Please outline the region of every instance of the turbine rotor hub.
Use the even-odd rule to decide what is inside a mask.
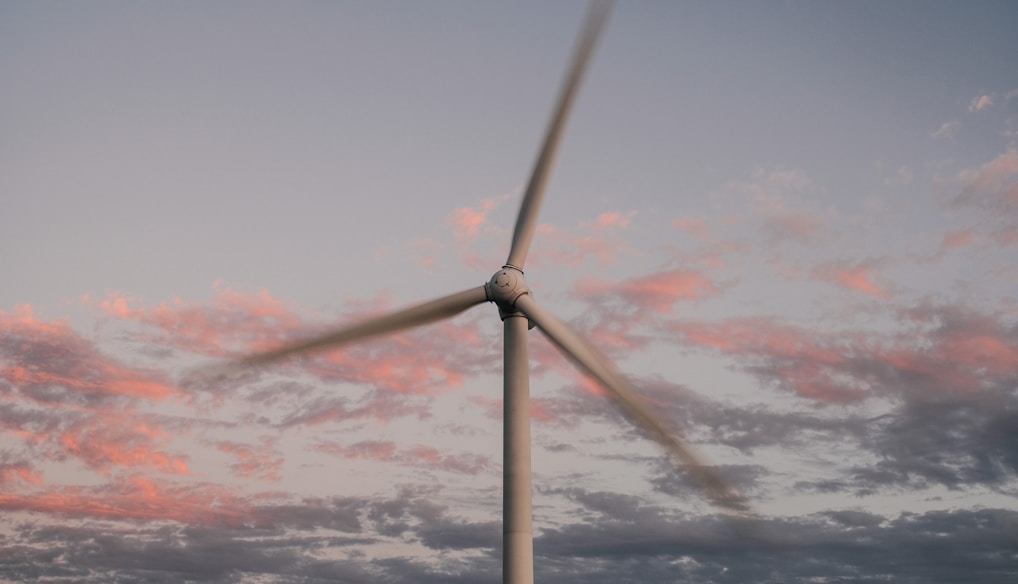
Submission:
[[[532,293],[526,283],[523,271],[515,266],[506,264],[502,269],[495,273],[485,285],[488,300],[494,303],[498,306],[500,317],[504,320],[510,316],[523,316],[515,308],[516,301],[520,296]]]

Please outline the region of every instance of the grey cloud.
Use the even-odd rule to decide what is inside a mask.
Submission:
[[[771,582],[806,583],[821,578],[833,580],[887,579],[911,584],[964,581],[979,584],[1007,581],[1018,576],[1018,512],[999,509],[934,511],[888,518],[848,508],[794,518],[762,519],[750,535],[740,535],[720,516],[685,516],[624,494],[570,488],[553,491],[581,505],[587,511],[580,522],[541,529],[535,541],[535,565],[538,581],[603,583],[663,581],[674,582]],[[397,496],[385,499],[318,499],[266,508],[261,512],[276,519],[272,527],[234,528],[185,526],[169,522],[143,523],[80,522],[76,525],[48,526],[33,518],[22,520],[5,538],[0,578],[29,582],[55,578],[84,582],[239,582],[256,578],[271,582],[500,582],[499,523],[467,520],[430,501],[431,491],[405,487]],[[423,543],[429,551],[416,555],[371,559],[356,551],[359,545],[384,542],[386,538]]]

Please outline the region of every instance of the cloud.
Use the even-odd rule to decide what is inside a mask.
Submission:
[[[775,241],[791,241],[808,242],[813,241],[824,226],[824,221],[814,213],[808,212],[787,212],[772,214],[764,219],[764,225],[771,239]]]
[[[128,368],[101,353],[92,341],[86,340],[61,321],[46,322],[35,318],[30,307],[21,307],[13,313],[0,313],[0,428],[17,440],[12,446],[19,455],[42,463],[78,461],[88,469],[104,475],[143,470],[165,474],[185,475],[189,473],[187,456],[167,451],[172,435],[157,417],[140,413],[138,409],[173,397],[179,404],[191,401],[186,393],[167,382],[161,373]],[[41,483],[46,475],[32,467],[14,466],[5,475],[20,477],[24,484]]]
[[[950,306],[920,306],[906,312],[898,324],[904,328],[900,335],[848,331],[822,332],[763,318],[737,318],[715,323],[679,320],[664,324],[678,342],[711,349],[730,356],[743,368],[766,383],[815,400],[836,402],[855,401],[874,395],[927,400],[943,399],[987,391],[1000,392],[1012,375],[1018,374],[1018,329],[989,315]]]
[[[1018,245],[1018,150],[1010,148],[1002,154],[980,166],[962,171],[955,177],[954,183],[960,192],[951,200],[955,207],[967,207],[977,209],[985,215],[979,229],[988,236],[988,240],[1004,247]]]
[[[704,243],[709,242],[712,240],[708,230],[707,223],[703,218],[680,217],[672,221],[672,226],[677,229],[689,233],[697,240]]]
[[[963,191],[954,199],[956,204],[973,205],[1001,213],[1013,214],[1018,212],[1018,151],[1011,147],[1001,155],[978,168],[966,170],[960,173],[956,179]]]
[[[1015,493],[1015,479],[1018,475],[1018,399],[999,396],[957,396],[934,400],[913,399],[904,403],[893,412],[870,422],[859,436],[860,446],[876,455],[875,460],[850,468],[843,490],[854,489],[857,496],[876,494],[886,487],[920,490],[938,484],[956,491],[977,484]]]
[[[112,412],[105,412],[99,415],[89,417],[63,431],[57,439],[62,446],[64,453],[81,459],[88,467],[107,473],[113,467],[136,469],[151,469],[170,474],[188,474],[187,457],[168,454],[154,447],[155,442],[166,437],[165,432],[137,420],[132,424],[126,416],[119,416]]]
[[[800,169],[756,167],[752,170],[749,179],[729,180],[715,197],[732,199],[731,203],[739,209],[735,212],[742,213],[748,206],[753,212],[752,222],[761,224],[766,238],[771,242],[809,243],[815,241],[827,223],[825,217],[828,213],[818,207],[817,203],[826,191],[825,187],[813,179],[806,171]]]
[[[966,228],[948,232],[942,237],[941,249],[959,249],[973,244],[976,233],[975,229],[971,228]]]
[[[738,538],[719,517],[685,517],[662,506],[644,504],[619,494],[573,488],[546,493],[575,503],[580,521],[544,527],[535,538],[535,580],[560,582],[564,584],[666,581],[679,583],[709,581],[725,584],[752,581],[762,573],[784,582],[807,582],[822,578],[854,579],[861,572],[896,581],[995,583],[1016,575],[1010,551],[1016,542],[1013,529],[1018,513],[1004,509],[950,510],[882,517],[848,508],[784,519],[761,519],[758,537]],[[18,549],[0,565],[0,576],[15,581],[30,581],[39,574],[39,566],[53,566],[68,578],[84,582],[99,581],[111,572],[124,579],[166,583],[188,580],[222,582],[247,579],[362,582],[496,584],[499,580],[499,523],[466,519],[411,492],[383,500],[322,499],[302,501],[304,517],[291,523],[303,529],[284,531],[284,521],[258,530],[201,525],[180,529],[159,525],[112,526],[104,522],[57,526],[31,524],[9,536]],[[263,514],[296,520],[298,507],[261,508]],[[361,547],[372,542],[393,552],[385,555],[362,553]],[[409,542],[419,543],[423,550],[406,551]],[[799,561],[808,553],[810,562]]]
[[[310,322],[302,312],[283,303],[264,290],[252,294],[238,292],[218,284],[213,303],[187,303],[178,299],[149,310],[120,295],[113,295],[100,305],[111,315],[142,323],[159,332],[151,333],[144,330],[134,336],[140,342],[220,358],[233,358],[277,348],[282,345],[317,336],[358,321],[374,317],[389,310],[389,299],[385,294],[366,302],[351,302],[355,310],[342,322],[325,327],[319,322]],[[461,320],[433,324],[402,334],[369,340],[347,348],[319,351],[278,366],[291,367],[327,380],[370,384],[377,388],[406,393],[428,393],[451,390],[460,386],[468,373],[485,366],[489,341],[477,334],[477,320]]]
[[[593,227],[594,231],[599,233],[611,228],[625,228],[629,227],[633,214],[624,215],[618,212],[610,212],[599,215],[595,221]]]
[[[279,415],[279,421],[272,424],[284,429],[303,426],[312,426],[356,420],[371,419],[381,421],[387,421],[406,416],[425,417],[430,411],[426,396],[370,390],[361,400],[351,400],[343,396],[326,395],[300,400],[296,406],[288,408]]]
[[[102,354],[93,344],[76,333],[63,321],[46,322],[36,319],[30,306],[23,306],[10,313],[0,311],[0,379],[12,385],[20,396],[41,403],[60,401],[83,404],[126,398],[139,398],[161,400],[170,397],[184,398],[184,394],[159,373],[129,368]]]
[[[489,368],[494,357],[494,344],[497,340],[478,334],[478,320],[446,321],[425,326],[406,333],[367,341],[341,350],[327,351],[312,355],[301,361],[300,365],[303,370],[323,379],[368,384],[378,389],[408,394],[431,394],[455,390],[461,387],[466,377]]]
[[[284,460],[282,454],[275,446],[275,440],[268,437],[262,437],[257,445],[252,445],[228,440],[218,441],[215,445],[218,450],[232,456],[237,460],[229,466],[237,476],[245,478],[258,478],[270,481],[281,481],[281,472]]]
[[[5,460],[11,456],[7,453],[0,453],[0,486],[11,491],[16,490],[19,486],[30,485],[38,485],[42,483],[42,476],[38,471],[34,469],[31,463],[26,460]]]
[[[600,265],[606,265],[614,261],[624,252],[632,252],[630,246],[619,234],[630,226],[634,213],[609,212],[601,214],[592,221],[583,221],[574,227],[564,228],[545,223],[538,225],[532,252],[528,258],[528,265],[543,267],[552,266],[580,267],[592,258]]]
[[[316,450],[345,458],[364,459],[382,462],[396,462],[403,465],[462,474],[475,475],[491,468],[492,464],[489,458],[471,453],[450,454],[429,446],[421,445],[400,449],[392,441],[361,441],[345,446],[333,440],[316,445]]]
[[[0,493],[0,508],[8,512],[28,511],[79,518],[142,520],[168,520],[197,525],[218,525],[239,527],[253,524],[254,520],[250,506],[240,500],[226,487],[206,484],[186,487],[138,476],[95,487],[70,486],[38,491],[26,494]]]
[[[995,100],[995,95],[991,93],[989,94],[984,94],[974,97],[970,102],[968,109],[971,112],[975,112],[983,110],[993,105]]]
[[[752,170],[749,179],[729,180],[724,187],[724,192],[750,197],[755,208],[763,212],[772,212],[785,210],[789,204],[790,198],[804,198],[823,192],[824,188],[813,180],[805,170],[790,168],[767,168],[759,166]]]
[[[475,207],[464,207],[454,210],[448,221],[454,228],[457,240],[462,244],[473,242],[487,222],[489,212],[495,208],[500,201],[506,197],[499,198],[489,198],[485,199]]]
[[[841,262],[830,262],[812,270],[811,275],[812,279],[836,284],[853,291],[861,292],[868,295],[883,298],[888,298],[892,295],[886,290],[876,284],[871,275],[872,265],[860,264],[852,265]]]
[[[307,329],[300,311],[275,298],[266,290],[250,293],[235,291],[218,280],[215,284],[215,297],[212,303],[187,303],[180,299],[162,303],[154,308],[144,308],[141,300],[118,293],[111,294],[98,305],[110,315],[119,319],[136,321],[157,329],[161,333],[138,335],[138,341],[162,345],[186,352],[221,358],[267,350],[276,347]]]
[[[893,176],[884,179],[884,184],[891,185],[904,185],[911,184],[916,176],[913,171],[904,165],[899,167]]]
[[[590,278],[581,279],[573,286],[572,295],[578,298],[590,301],[600,298],[612,299],[638,311],[648,310],[663,314],[670,314],[674,304],[681,300],[700,300],[720,294],[720,288],[700,272],[691,270],[673,269],[618,282],[608,282]]]
[[[1015,540],[1011,528],[1018,514],[1005,509],[966,510],[905,514],[892,518],[838,511],[787,519],[762,520],[756,527],[757,537],[731,537],[729,528],[716,518],[679,518],[656,506],[640,510],[640,520],[612,519],[603,517],[596,506],[587,522],[544,530],[534,546],[541,551],[534,564],[545,567],[538,574],[559,582],[669,581],[674,582],[712,581],[720,584],[755,581],[761,573],[781,582],[807,582],[825,579],[856,579],[862,570],[878,579],[923,582],[949,582],[955,579],[990,583],[998,580],[1001,574],[1014,575],[1007,548]],[[599,506],[606,502],[589,495],[576,499],[587,504],[592,498]],[[810,562],[794,561],[807,553]],[[618,512],[629,503],[622,500]]]
[[[953,139],[961,123],[956,120],[951,121],[945,122],[935,130],[929,133],[932,137],[937,138]]]

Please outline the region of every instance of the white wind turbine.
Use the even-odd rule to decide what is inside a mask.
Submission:
[[[585,373],[603,386],[626,417],[644,430],[674,456],[715,504],[739,517],[748,509],[745,503],[710,467],[703,464],[691,450],[636,394],[605,358],[564,322],[537,304],[524,279],[523,267],[535,229],[540,205],[565,122],[592,51],[610,10],[610,2],[592,3],[563,87],[521,203],[509,254],[505,264],[485,284],[362,322],[321,336],[241,359],[228,368],[243,368],[275,362],[294,355],[338,346],[450,318],[480,303],[491,302],[497,305],[504,329],[503,542],[503,582],[507,584],[533,583],[533,548],[531,494],[531,466],[527,330],[536,327]]]

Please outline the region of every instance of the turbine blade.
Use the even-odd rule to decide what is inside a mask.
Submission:
[[[525,315],[569,358],[583,371],[610,392],[616,404],[631,421],[646,431],[684,466],[706,494],[715,504],[729,511],[742,515],[748,511],[748,504],[719,475],[703,462],[681,438],[667,428],[665,424],[642,400],[631,387],[595,349],[570,327],[548,311],[540,307],[529,294],[517,298],[515,308]]]
[[[310,339],[283,346],[274,350],[244,357],[231,364],[230,368],[242,368],[272,363],[297,354],[328,348],[335,348],[343,345],[381,335],[415,327],[455,316],[467,309],[488,300],[484,285],[400,310],[387,315],[371,319]]]
[[[588,12],[582,34],[575,49],[573,60],[569,69],[541,149],[536,161],[519,210],[513,236],[510,252],[506,263],[522,270],[536,226],[537,219],[545,188],[556,154],[562,132],[577,90],[598,37],[610,11],[612,2],[593,2]]]

